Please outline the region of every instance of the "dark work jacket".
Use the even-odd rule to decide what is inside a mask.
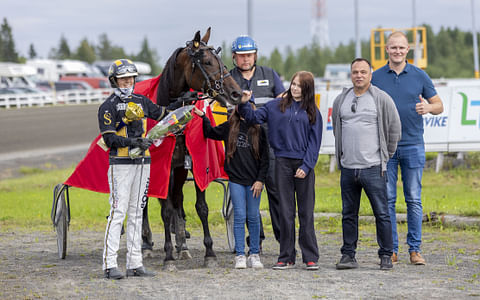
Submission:
[[[240,71],[237,67],[231,70],[230,72],[232,76],[239,85],[242,90],[251,90],[253,94],[254,99],[257,106],[260,106],[273,99],[279,94],[285,90],[281,81],[277,73],[272,69],[268,67],[262,66],[256,66],[255,71],[253,77],[249,80],[245,79]]]

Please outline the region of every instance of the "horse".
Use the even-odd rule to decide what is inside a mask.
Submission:
[[[167,61],[160,80],[157,91],[157,104],[165,106],[169,104],[169,99],[177,98],[183,93],[191,89],[202,92],[208,97],[217,101],[223,106],[240,104],[242,91],[224,65],[219,55],[221,48],[215,49],[207,44],[210,37],[211,28],[208,29],[204,36],[200,39],[200,30],[195,33],[193,40],[187,42],[185,47],[176,49]],[[167,199],[159,199],[161,206],[161,214],[164,225],[165,233],[164,252],[165,250],[164,268],[171,271],[175,271],[171,231],[173,227],[175,231],[176,248],[179,258],[184,259],[191,258],[186,242],[184,213],[183,206],[183,186],[187,179],[188,170],[184,164],[187,150],[184,135],[177,135],[171,165],[171,172]],[[205,198],[205,194],[195,183],[196,193],[196,202],[195,207],[202,224],[204,236],[203,242],[206,249],[204,263],[207,267],[214,265],[216,260],[216,255],[213,249],[213,242],[209,232],[208,219],[208,206]],[[142,248],[151,250],[153,245],[151,231],[148,219],[148,207],[145,206],[143,216],[142,236],[143,242]]]

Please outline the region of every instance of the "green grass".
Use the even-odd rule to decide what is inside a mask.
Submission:
[[[13,228],[22,228],[28,230],[42,230],[51,228],[50,214],[53,197],[53,187],[58,183],[65,181],[72,172],[74,167],[64,170],[42,171],[32,170],[20,178],[8,179],[0,182],[0,230],[4,231]],[[477,167],[470,169],[457,169],[436,173],[428,170],[424,173],[423,182],[423,201],[424,213],[432,212],[473,216],[480,216],[480,171]],[[70,228],[78,230],[85,229],[103,230],[105,225],[105,218],[109,210],[108,195],[71,187],[70,192],[71,213],[72,217]],[[316,212],[341,212],[341,197],[339,183],[340,172],[328,173],[328,156],[321,155],[316,168]],[[209,220],[212,226],[224,225],[221,213],[223,198],[223,189],[220,184],[212,183],[207,190],[207,199],[210,211]],[[184,188],[185,200],[185,209],[189,226],[199,228],[200,221],[196,214],[195,207],[195,194],[193,183],[189,182]],[[161,224],[160,205],[156,199],[150,199],[149,204],[149,217],[153,228],[160,228]],[[406,208],[400,181],[398,187],[399,198],[397,204],[397,212],[406,212]],[[372,215],[371,209],[367,198],[363,194],[360,211],[360,215]],[[261,210],[268,210],[268,202],[265,191],[262,195]]]

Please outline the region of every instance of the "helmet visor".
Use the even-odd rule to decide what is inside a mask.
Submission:
[[[118,67],[116,71],[116,77],[118,77],[124,75],[123,77],[125,77],[125,75],[129,73],[134,73],[128,76],[137,76],[137,70],[135,66],[133,65],[122,65]]]

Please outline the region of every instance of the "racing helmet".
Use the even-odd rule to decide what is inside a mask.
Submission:
[[[258,49],[256,43],[250,36],[246,35],[241,35],[234,40],[232,44],[231,52],[234,53],[239,53],[243,54],[252,53],[256,53]]]
[[[112,88],[116,88],[117,87],[116,78],[129,77],[133,76],[135,79],[137,75],[138,77],[138,72],[136,67],[135,65],[131,60],[127,59],[118,59],[113,62],[109,68],[108,77],[109,80]]]

